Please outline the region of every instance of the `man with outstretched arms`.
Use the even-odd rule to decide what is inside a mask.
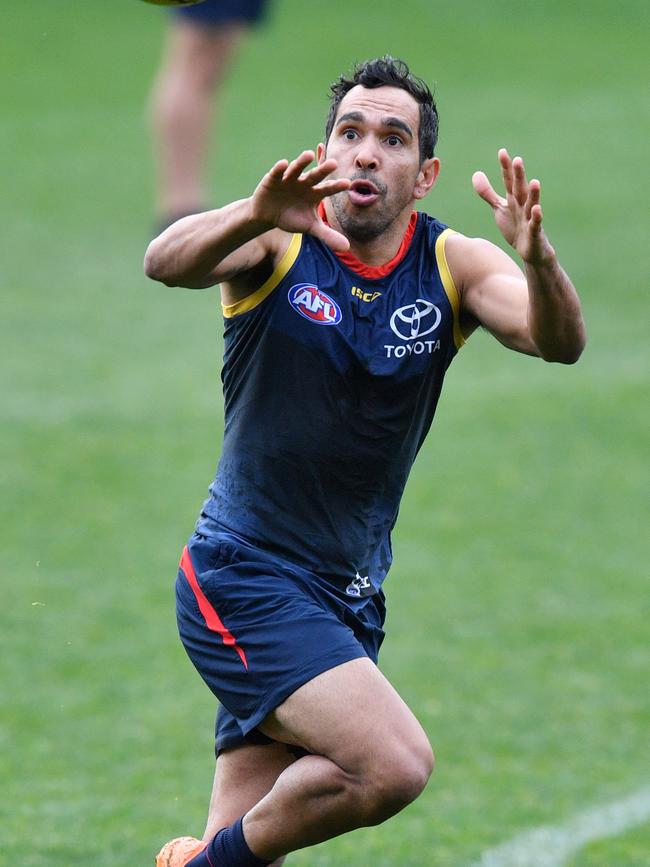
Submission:
[[[579,297],[543,231],[539,180],[527,180],[522,159],[498,151],[507,196],[499,196],[481,171],[473,176],[474,189],[492,208],[500,231],[523,261],[523,270],[500,249],[484,240],[468,238],[412,207],[433,188],[440,168],[434,153],[439,119],[430,90],[400,62],[387,57],[365,63],[333,85],[324,145],[273,165],[250,198],[178,221],[150,244],[146,257],[146,274],[167,284],[200,289],[220,282],[225,323],[224,385],[225,433],[217,474],[181,561],[177,583],[177,607],[180,635],[191,660],[221,703],[216,726],[217,771],[204,840],[182,836],[162,847],[158,867],[250,867],[281,863],[286,853],[389,818],[419,796],[433,768],[433,751],[418,721],[376,666],[385,612],[381,586],[391,564],[390,537],[409,470],[431,424],[447,367],[472,331],[481,324],[507,347],[551,361],[575,363],[586,342]]]

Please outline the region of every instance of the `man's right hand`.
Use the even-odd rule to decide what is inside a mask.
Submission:
[[[324,198],[348,189],[352,183],[348,178],[328,179],[338,166],[334,159],[326,159],[312,170],[306,170],[316,156],[313,151],[306,150],[291,162],[285,159],[278,161],[262,179],[251,198],[251,214],[254,220],[268,225],[269,229],[276,227],[291,233],[308,233],[318,238],[338,253],[349,250],[349,241],[345,236],[325,224],[318,214],[318,206]]]

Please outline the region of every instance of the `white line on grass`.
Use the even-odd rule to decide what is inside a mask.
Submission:
[[[486,851],[472,867],[562,867],[570,857],[590,842],[618,835],[629,829],[642,824],[650,819],[650,787],[645,787],[623,799],[576,815],[563,824],[554,826],[542,826],[529,832],[524,833],[497,847]]]

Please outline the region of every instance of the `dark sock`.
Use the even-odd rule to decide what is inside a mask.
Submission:
[[[205,850],[189,862],[185,867],[265,867],[272,862],[260,859],[252,853],[247,844],[243,832],[243,818],[239,818],[233,825],[218,832]]]

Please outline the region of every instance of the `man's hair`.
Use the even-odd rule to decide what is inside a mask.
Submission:
[[[427,84],[421,79],[411,74],[408,65],[403,61],[386,54],[386,56],[356,64],[349,79],[342,74],[330,87],[330,106],[325,129],[325,139],[327,143],[332,132],[340,103],[346,94],[357,85],[370,89],[386,86],[401,88],[410,94],[419,105],[419,149],[421,162],[433,156],[438,136],[438,115],[435,100]]]

